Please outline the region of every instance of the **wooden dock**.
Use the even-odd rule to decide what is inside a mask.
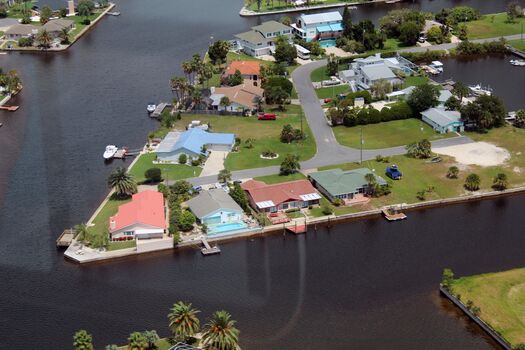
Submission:
[[[166,107],[172,106],[168,103],[160,103],[156,108],[150,115],[151,118],[159,118]]]
[[[401,212],[403,205],[394,205],[396,206],[386,207],[382,208],[382,212],[385,217],[388,221],[397,221],[406,219],[408,217],[402,212]]]
[[[295,234],[299,234],[306,233],[307,231],[307,224],[305,219],[304,223],[305,224],[301,223],[298,224],[296,220],[294,223],[294,225],[290,225],[286,227],[287,230]]]
[[[57,248],[64,247],[69,247],[73,240],[75,236],[75,231],[72,229],[67,229],[63,231],[61,235],[57,238],[56,243]]]
[[[519,50],[509,45],[506,45],[507,50],[513,54],[521,58],[525,59],[525,52]]]
[[[0,106],[0,110],[4,110],[12,112],[17,111],[19,108],[19,106]]]
[[[204,236],[202,236],[201,239],[201,241],[204,246],[205,247],[201,248],[201,253],[206,256],[207,255],[219,254],[221,251],[219,247],[217,245],[211,246],[210,245]]]

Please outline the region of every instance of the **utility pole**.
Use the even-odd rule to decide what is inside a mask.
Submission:
[[[362,164],[363,152],[363,142],[364,144],[363,138],[362,125],[360,128],[360,164]]]

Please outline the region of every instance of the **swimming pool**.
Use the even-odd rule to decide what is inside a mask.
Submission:
[[[334,39],[329,39],[327,40],[322,40],[319,42],[321,47],[323,48],[332,47],[336,46],[336,40]]]
[[[233,223],[226,223],[214,225],[210,225],[208,228],[208,234],[210,235],[222,233],[246,228],[247,226],[248,225],[243,222],[237,222]]]

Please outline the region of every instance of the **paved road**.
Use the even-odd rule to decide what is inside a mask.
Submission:
[[[320,60],[299,67],[291,74],[308,123],[314,135],[317,146],[317,154],[311,159],[300,163],[303,169],[313,169],[324,166],[359,161],[361,157],[360,150],[340,145],[337,141],[331,128],[327,123],[319,100],[312,85],[310,78],[311,72],[317,68],[326,65],[326,60]],[[279,173],[279,166],[266,167],[236,171],[232,173],[233,180],[237,180]],[[362,160],[374,159],[377,155],[390,156],[405,154],[405,146],[391,148],[372,150],[363,150]],[[473,142],[469,137],[459,136],[432,142],[433,147],[451,146]],[[422,52],[428,50],[448,50],[456,47],[458,43],[451,43],[424,47],[403,48],[398,52]],[[215,175],[189,179],[192,184],[201,185],[214,183],[218,180]],[[478,43],[496,41],[501,37],[471,40]],[[505,40],[514,40],[521,39],[521,34],[504,36]]]

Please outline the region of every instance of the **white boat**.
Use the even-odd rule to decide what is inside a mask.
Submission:
[[[156,105],[154,103],[150,102],[149,104],[148,102],[147,108],[147,112],[150,113],[154,112],[156,108]]]
[[[516,66],[525,66],[525,60],[510,60],[511,65]]]
[[[481,95],[486,95],[491,96],[492,92],[493,91],[489,88],[483,88],[480,83],[476,85],[472,86],[469,86],[469,88],[473,94],[480,96]]]
[[[429,66],[432,68],[436,69],[439,73],[442,73],[444,70],[444,66],[442,62],[438,61],[432,61],[432,62]]]
[[[110,159],[114,156],[118,149],[115,145],[107,145],[104,153],[103,156],[104,159]]]

